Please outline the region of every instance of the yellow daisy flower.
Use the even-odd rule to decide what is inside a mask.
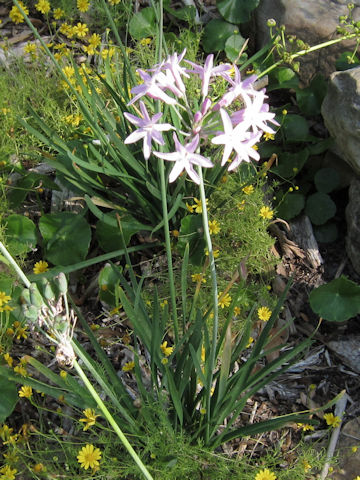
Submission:
[[[87,12],[89,8],[90,5],[89,0],[77,0],[77,7],[80,12]]]
[[[269,470],[268,469],[264,469],[257,473],[256,477],[255,475],[255,480],[276,480],[276,475]]]
[[[267,321],[270,319],[272,312],[268,307],[260,307],[257,312],[258,316],[259,319],[263,321]]]
[[[135,366],[135,362],[133,361],[128,361],[130,362],[126,362],[122,368],[122,371],[127,372],[131,371],[133,370]]]
[[[10,19],[16,24],[18,24],[24,22],[24,18],[22,14],[18,8],[14,5],[11,10],[9,14]],[[19,1],[18,3],[26,15],[30,14],[28,8],[24,5],[22,1]]]
[[[267,219],[270,220],[273,218],[274,214],[273,210],[269,209],[271,208],[267,206],[262,206],[264,207],[261,207],[259,214],[263,219]]]
[[[38,262],[36,262],[33,268],[34,275],[35,274],[40,274],[48,271],[48,267],[49,267],[48,263],[45,261],[41,260]]]
[[[101,452],[99,448],[95,448],[92,444],[88,444],[82,448],[78,453],[77,457],[78,461],[80,464],[80,466],[86,470],[89,468],[93,469],[99,466],[99,461],[101,458]]]
[[[327,425],[331,427],[336,428],[340,425],[341,421],[340,417],[336,416],[335,417],[333,413],[326,413],[328,414],[324,414],[324,420],[326,421]]]
[[[173,351],[174,347],[168,347],[167,344],[169,342],[165,341],[160,345],[160,348],[163,354],[167,357],[171,355]]]
[[[96,418],[100,415],[96,415],[94,409],[88,408],[83,411],[83,413],[85,416],[85,418],[83,418],[79,419],[80,422],[84,422],[84,426],[83,431],[84,431],[88,430],[91,426],[95,425],[96,421]]]
[[[19,397],[27,398],[30,399],[33,393],[32,391],[32,387],[30,386],[22,386],[18,393],[19,395]]]
[[[219,295],[219,299],[218,304],[221,308],[229,307],[229,306],[231,302],[231,297],[227,292],[224,296],[221,292]]]
[[[254,186],[252,185],[248,185],[242,188],[243,193],[246,193],[244,194],[249,195],[253,193],[254,191]]]
[[[219,222],[216,220],[211,220],[213,221],[209,221],[209,228],[210,234],[214,234],[214,235],[219,233],[221,229]]]

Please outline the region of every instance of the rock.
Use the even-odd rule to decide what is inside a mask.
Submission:
[[[346,211],[347,230],[346,245],[346,251],[355,271],[360,274],[360,178],[353,178],[349,190],[349,202]]]
[[[341,431],[337,446],[336,453],[339,460],[339,464],[333,473],[326,478],[333,480],[352,480],[356,478],[360,471],[360,449],[358,449],[360,441],[359,431],[360,425],[360,420],[358,417],[347,422],[343,427]],[[353,446],[355,450],[352,450]]]
[[[285,25],[287,34],[294,35],[312,46],[336,38],[337,34],[336,28],[339,23],[339,16],[348,14],[347,0],[261,0],[259,7],[255,10],[258,48],[262,46],[269,40],[269,32],[266,21],[271,18],[275,19],[278,26]],[[335,61],[341,53],[350,50],[355,46],[355,42],[346,41],[304,56],[301,60],[300,77],[305,84],[317,73],[321,73],[328,77],[335,69]],[[356,0],[353,12],[354,19],[360,19],[360,0]]]
[[[355,372],[360,373],[360,336],[353,336],[350,338],[346,338],[327,342],[327,345],[341,360],[343,363]]]
[[[350,165],[357,175],[360,175],[360,159],[359,155],[360,145],[360,66],[349,70],[341,72],[336,72],[331,75],[327,93],[322,106],[322,113],[325,124],[330,134],[336,141],[336,152]]]

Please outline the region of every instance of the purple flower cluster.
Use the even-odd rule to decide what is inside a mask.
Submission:
[[[228,169],[235,170],[242,161],[260,160],[258,152],[253,148],[265,132],[273,134],[274,130],[268,126],[267,122],[277,125],[274,114],[269,112],[269,106],[264,102],[267,98],[265,90],[257,91],[254,87],[255,75],[242,79],[238,67],[225,64],[213,67],[213,54],[207,56],[204,66],[199,65],[184,59],[186,49],[179,56],[176,52],[160,64],[146,71],[140,69],[136,70],[144,83],[134,87],[130,92],[135,96],[127,105],[133,105],[144,96],[164,102],[174,108],[181,121],[181,131],[173,134],[174,152],[153,152],[155,156],[175,163],[169,177],[169,182],[173,182],[185,170],[195,183],[200,184],[200,178],[194,169],[194,165],[209,168],[214,165],[211,161],[199,153],[201,139],[204,143],[209,140],[215,145],[224,145],[221,166],[225,165],[234,151],[235,155],[232,159]],[[153,141],[159,145],[166,145],[161,132],[176,129],[170,123],[158,123],[163,113],[157,113],[150,117],[144,102],[139,101],[141,118],[126,112],[124,117],[138,128],[126,138],[125,143],[133,143],[143,139],[143,153],[146,160],[150,158]],[[183,78],[189,78],[190,74],[198,75],[201,80],[201,93],[200,110],[192,113]],[[222,76],[230,84],[227,91],[221,98],[212,98],[210,84],[215,76]],[[226,109],[238,99],[241,100],[241,109],[230,114]],[[183,60],[193,68],[187,68],[179,65]],[[181,116],[180,111],[186,111],[186,120]],[[179,134],[186,138],[186,142],[179,140]],[[234,73],[233,79],[230,72]]]

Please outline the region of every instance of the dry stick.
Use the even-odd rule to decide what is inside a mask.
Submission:
[[[330,466],[330,462],[333,457],[338,439],[341,430],[342,418],[345,412],[345,408],[349,397],[345,392],[337,402],[335,408],[335,416],[338,416],[341,420],[339,426],[334,429],[331,437],[328,449],[325,463],[323,469],[321,473],[320,480],[325,480],[327,476]]]

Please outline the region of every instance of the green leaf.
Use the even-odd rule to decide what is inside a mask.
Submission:
[[[296,98],[298,105],[300,109],[305,115],[310,116],[314,116],[320,114],[321,108],[322,103],[327,91],[327,83],[322,75],[317,75],[311,82],[310,86],[302,89],[296,89]]]
[[[336,322],[343,322],[355,316],[360,313],[360,286],[343,276],[334,280],[313,290],[309,296],[310,306],[315,313],[326,320]]]
[[[279,217],[285,220],[289,220],[293,218],[299,214],[305,205],[305,198],[303,194],[297,193],[288,193],[280,204],[276,210]]]
[[[225,52],[227,56],[227,57],[231,62],[236,63],[240,60],[245,61],[247,58],[247,54],[242,53],[240,57],[239,55],[241,50],[245,42],[245,39],[239,34],[233,34],[226,40],[225,45]]]
[[[86,221],[80,214],[76,214],[69,212],[61,212],[54,214],[48,214],[41,217],[39,223],[39,228],[45,244],[45,258],[55,265],[70,265],[84,260],[88,252],[91,238],[91,231],[90,227]]]
[[[320,243],[331,243],[337,240],[338,236],[338,229],[336,223],[332,222],[328,222],[323,225],[315,226],[314,225],[313,229],[316,240]]]
[[[152,37],[156,31],[156,19],[154,9],[151,7],[146,7],[139,12],[133,15],[129,23],[129,31],[131,35],[135,40],[139,40],[148,37]]]
[[[99,296],[101,300],[114,307],[116,306],[115,290],[119,284],[119,277],[113,269],[119,267],[113,267],[110,265],[106,265],[100,272],[98,280],[99,288]]]
[[[328,194],[318,192],[317,193],[310,195],[307,199],[305,208],[305,212],[309,217],[311,221],[314,225],[321,225],[327,222],[331,218],[335,215],[336,211],[336,206]]]
[[[283,152],[279,153],[278,157],[279,165],[271,169],[271,171],[284,178],[292,178],[298,174],[305,164],[308,158],[309,154],[308,149],[307,148],[293,153],[287,152]]]
[[[342,71],[354,68],[358,66],[359,66],[360,62],[357,56],[353,56],[353,52],[346,51],[348,52],[343,52],[340,56],[335,62],[336,70],[341,71]],[[349,63],[349,60],[351,60],[351,63]]]
[[[57,184],[51,180],[48,176],[36,173],[37,172],[31,172],[19,178],[16,183],[10,191],[8,197],[12,208],[16,208],[20,206],[23,202],[31,189],[38,187],[47,188],[53,190],[60,190]]]
[[[204,49],[207,53],[220,51],[225,49],[225,44],[227,39],[234,34],[238,34],[239,31],[237,26],[222,20],[218,19],[213,19],[208,23],[207,23],[204,29],[203,41],[203,45]]]
[[[36,225],[30,219],[22,215],[14,214],[7,217],[6,234],[8,247],[13,256],[29,252],[37,245]]]
[[[195,7],[191,5],[187,5],[181,8],[177,9],[171,8],[170,6],[170,2],[164,2],[164,10],[176,18],[180,19],[181,20],[189,22],[195,18],[196,14],[196,9]]]
[[[9,380],[4,376],[0,376],[0,389],[1,393],[0,410],[0,423],[5,422],[6,418],[10,416],[14,409],[17,403],[18,399],[17,385],[13,381]]]
[[[309,127],[306,119],[299,115],[293,114],[288,114],[285,118],[283,123],[282,130],[285,137],[288,142],[298,142],[305,141],[309,133]]]
[[[269,87],[266,89],[269,91],[281,89],[297,88],[299,83],[299,79],[296,73],[291,69],[287,67],[279,67],[272,71],[269,75]]]
[[[324,193],[328,193],[334,190],[338,187],[339,181],[339,174],[335,169],[331,168],[322,168],[315,174],[314,178],[314,182],[316,187],[318,191]]]
[[[259,4],[261,0],[217,0],[217,7],[221,15],[230,23],[239,24],[247,22],[250,20],[250,14]]]

